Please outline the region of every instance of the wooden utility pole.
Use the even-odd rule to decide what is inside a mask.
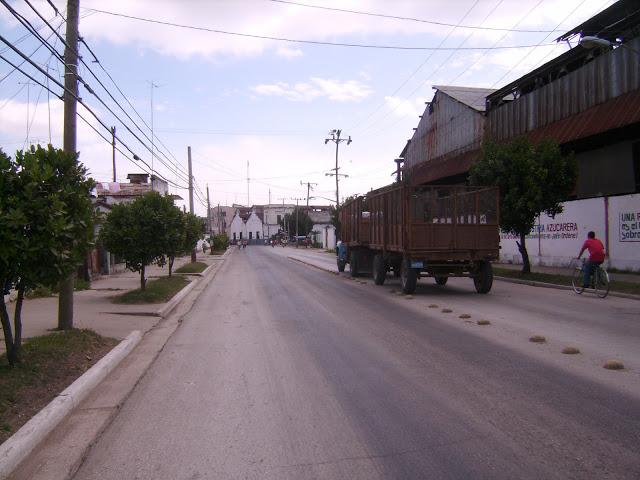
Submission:
[[[309,197],[310,191],[310,190],[314,190],[313,189],[312,185],[317,186],[318,184],[316,183],[299,181],[301,185],[306,185],[307,187],[307,192],[306,203],[307,209],[309,206],[309,201],[310,195]]]
[[[117,180],[116,179],[116,128],[114,125],[112,128],[111,126],[112,140],[112,152],[113,174],[113,180],[114,184]]]
[[[212,231],[211,230],[212,226],[211,221],[211,210],[210,203],[209,188],[207,183],[206,187],[207,195],[207,223],[208,231],[211,238]]]
[[[404,158],[398,158],[393,161],[397,164],[397,168],[395,172],[394,172],[396,176],[396,182],[398,183],[402,181],[401,175],[402,169],[401,164],[404,163]]]
[[[339,172],[339,144],[346,141],[348,146],[352,141],[351,137],[349,135],[348,139],[340,138],[342,133],[341,129],[335,129],[329,132],[333,137],[325,139],[325,145],[329,142],[333,142],[336,144],[335,159],[335,168],[331,169],[334,173],[326,173],[325,176],[335,176],[336,182],[336,209],[339,209],[339,177],[342,176],[346,178],[349,175],[341,174]]]
[[[193,186],[192,163],[191,151],[191,148],[192,147],[188,146],[188,169],[189,181],[188,185],[189,189],[189,209],[190,213],[194,214]],[[194,246],[191,253],[191,262],[194,263],[196,262],[196,250]]]
[[[78,87],[77,82],[79,9],[79,0],[67,0],[66,43],[64,54],[65,66],[64,116],[63,149],[66,153],[76,154],[77,107]],[[73,329],[73,300],[76,272],[74,271],[65,279],[60,282],[60,287],[58,311],[58,330]]]

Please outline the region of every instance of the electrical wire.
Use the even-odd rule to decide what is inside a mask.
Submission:
[[[216,29],[205,27],[201,27],[153,19],[119,13],[90,8],[88,10],[98,13],[149,23],[180,28],[241,37],[285,42],[326,46],[332,46],[358,48],[415,51],[445,51],[456,50],[452,47],[424,47],[402,46],[380,45],[348,43],[318,41],[297,39],[235,32]],[[509,45],[511,46],[488,47],[464,47],[463,50],[471,51],[492,49],[497,50],[519,49],[531,47],[533,45]]]
[[[492,31],[502,31],[518,33],[554,33],[562,30],[540,30],[518,29],[513,29],[497,27],[486,27],[469,25],[455,24],[411,17],[398,16],[385,14],[337,8],[308,4],[286,0],[267,0],[276,3],[287,4],[297,6],[352,14],[383,18],[423,23],[435,25],[477,30]]]

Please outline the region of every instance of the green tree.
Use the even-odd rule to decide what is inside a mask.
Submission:
[[[186,236],[185,227],[185,215],[176,205],[175,207],[169,197],[163,197],[167,200],[164,206],[166,210],[165,217],[165,222],[163,226],[160,230],[163,237],[164,243],[163,250],[168,259],[168,272],[170,278],[172,275],[174,261],[176,256],[182,254]]]
[[[195,260],[193,253],[198,241],[204,237],[205,227],[205,222],[194,214],[190,213],[186,213],[183,220],[184,226],[184,235],[183,252],[192,254],[192,262],[196,261]]]
[[[313,227],[313,222],[310,218],[305,209],[298,207],[297,206],[291,214],[285,214],[281,224],[283,228],[288,231],[289,235],[296,235],[296,231],[298,235],[308,235]],[[297,222],[297,228],[295,227]]]
[[[3,294],[0,306],[0,314],[9,364],[14,365],[20,361],[22,334],[22,309],[25,292],[39,285],[52,287],[72,273],[90,247],[93,236],[93,208],[89,197],[95,183],[86,177],[87,170],[79,163],[77,154],[68,154],[49,145],[46,150],[40,146],[33,146],[26,152],[18,152],[14,161],[0,150],[0,283],[5,294],[13,287],[17,292],[17,297],[12,328]]]
[[[214,235],[211,239],[211,252],[224,250],[228,247],[229,239],[226,234],[226,233],[219,233],[221,234]]]
[[[168,225],[173,223],[176,208],[170,196],[163,196],[156,192],[149,192],[130,203],[115,205],[107,217],[100,233],[100,239],[107,250],[123,258],[128,269],[140,273],[140,287],[143,291],[146,286],[145,270],[148,265],[155,264],[162,266],[166,263],[167,248],[170,236],[168,232],[176,233]]]
[[[574,188],[577,176],[577,165],[573,155],[562,155],[558,145],[550,141],[543,141],[534,146],[525,138],[519,138],[507,144],[488,142],[484,144],[481,160],[471,167],[469,180],[472,185],[498,186],[500,191],[500,227],[504,232],[518,235],[520,239],[517,245],[523,260],[523,273],[530,273],[530,263],[525,241],[526,237],[535,225],[536,218],[543,212],[553,217],[563,211],[561,203],[566,200]]]

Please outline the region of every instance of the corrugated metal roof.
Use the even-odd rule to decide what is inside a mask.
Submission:
[[[481,112],[485,112],[485,98],[489,95],[496,91],[493,89],[469,87],[449,86],[433,86],[433,88],[453,98],[461,103]]]
[[[594,35],[615,42],[618,37],[627,40],[639,34],[640,8],[640,2],[637,0],[619,0],[601,12],[575,27],[556,39],[556,41],[564,41],[578,35],[592,36]]]

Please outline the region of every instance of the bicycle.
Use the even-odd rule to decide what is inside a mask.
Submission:
[[[604,298],[608,295],[610,288],[610,281],[608,273],[602,264],[596,266],[591,277],[591,287],[599,298]],[[575,264],[574,272],[572,278],[572,287],[575,293],[579,294],[583,293],[584,269],[586,265],[586,260],[583,258],[580,264]]]

